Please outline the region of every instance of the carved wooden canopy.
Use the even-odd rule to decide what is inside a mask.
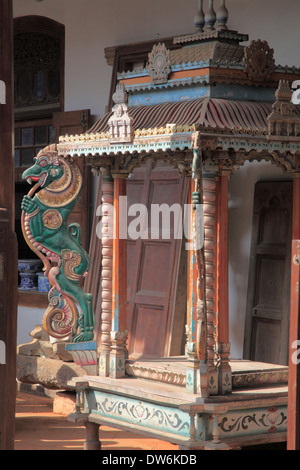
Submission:
[[[298,171],[298,157],[300,153],[300,106],[287,102],[281,91],[300,76],[300,70],[275,65],[273,51],[266,41],[254,41],[248,46],[240,45],[249,37],[230,30],[212,30],[173,38],[173,45],[168,48],[161,42],[153,46],[142,62],[140,52],[135,63],[133,52],[130,70],[117,72],[117,92],[114,96],[115,106],[95,123],[86,134],[71,136],[61,136],[58,148],[63,156],[85,156],[94,168],[109,167],[111,172],[128,174],[148,158],[163,158],[185,173],[191,173],[192,149],[196,146],[202,154],[207,167],[214,170],[221,165],[231,171],[240,166],[245,160],[264,159],[270,160],[285,171],[293,172]],[[279,83],[279,91],[275,95]]]

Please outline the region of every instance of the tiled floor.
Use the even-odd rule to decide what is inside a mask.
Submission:
[[[85,437],[85,428],[75,424],[68,422],[65,416],[53,413],[52,398],[42,397],[26,393],[19,392],[17,397],[16,420],[15,450],[82,450]],[[102,426],[100,429],[100,437],[103,450],[176,450],[177,447],[165,442]]]

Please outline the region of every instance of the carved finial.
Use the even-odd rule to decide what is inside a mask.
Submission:
[[[115,104],[122,104],[127,103],[128,99],[127,93],[125,89],[125,87],[123,83],[118,83],[116,87],[115,93],[113,94],[112,98]]]
[[[205,30],[209,31],[214,30],[214,26],[216,21],[216,14],[214,8],[214,0],[209,0],[209,9],[205,15]]]
[[[284,80],[280,80],[279,83],[279,85],[275,93],[276,100],[279,101],[283,101],[290,102],[292,97],[292,91],[290,87],[289,81]]]
[[[204,27],[205,23],[205,20],[203,8],[203,0],[198,0],[198,10],[197,14],[194,18],[194,24],[196,28],[197,29],[201,32],[203,32]]]
[[[112,97],[115,104],[112,110],[113,114],[108,121],[110,136],[110,143],[118,143],[131,142],[133,139],[133,119],[129,116],[128,111],[128,96],[123,83],[117,83],[116,90]]]
[[[217,13],[217,29],[220,30],[226,30],[228,29],[227,25],[228,17],[228,10],[225,3],[225,0],[221,0],[221,4],[219,9]]]
[[[285,80],[280,80],[278,88],[275,93],[276,100],[272,107],[272,112],[268,117],[268,138],[272,139],[280,137],[281,140],[287,140],[293,137],[299,138],[300,134],[300,116],[297,110],[297,106],[291,102],[292,92],[289,82]]]

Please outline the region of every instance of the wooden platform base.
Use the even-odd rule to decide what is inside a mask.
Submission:
[[[232,389],[237,390],[247,388],[256,388],[262,386],[268,386],[288,383],[288,367],[284,366],[257,362],[245,360],[236,360],[232,359],[230,362],[232,373]],[[128,360],[126,364],[126,372],[129,376],[138,377],[161,382],[182,386],[186,386],[186,369],[188,364],[186,356],[172,357],[155,359],[146,359]]]
[[[187,392],[181,383],[177,385],[160,380],[156,382],[151,375],[146,378],[133,376],[117,379],[106,377],[87,376],[73,379],[70,384],[77,392],[77,411],[68,417],[70,421],[87,423],[87,436],[92,434],[91,447],[95,446],[95,437],[99,426],[107,425],[120,429],[131,430],[150,437],[155,437],[177,445],[182,449],[237,449],[247,445],[262,443],[281,442],[286,440],[287,420],[287,385],[280,382],[285,380],[286,367],[252,363],[248,361],[232,361],[234,375],[245,384],[250,376],[250,387],[236,388],[231,394],[214,396],[203,398]],[[183,358],[155,361],[158,375],[167,371],[171,374],[176,373],[182,375],[185,367]],[[148,361],[133,363],[145,374],[148,369],[153,370],[154,362]],[[254,387],[254,381],[259,383],[259,387]],[[85,448],[89,448],[88,438]]]

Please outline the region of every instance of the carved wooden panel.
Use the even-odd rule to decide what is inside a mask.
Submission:
[[[289,305],[289,298],[292,221],[292,182],[258,182],[255,188],[252,242],[249,273],[249,277],[244,349],[245,358],[258,361],[288,365]]]

